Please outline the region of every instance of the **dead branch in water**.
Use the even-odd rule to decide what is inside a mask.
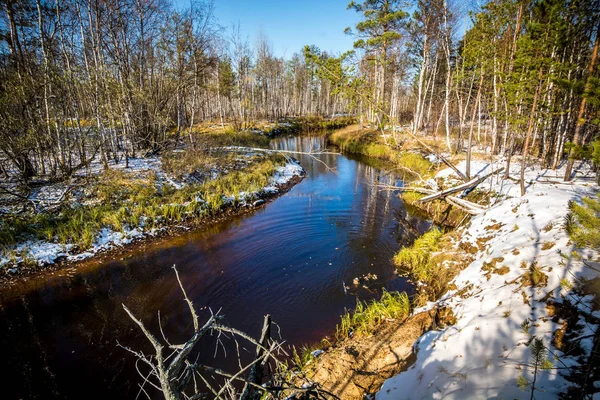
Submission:
[[[228,151],[241,152],[261,152],[271,154],[281,154],[285,156],[288,154],[294,154],[305,155],[316,161],[324,166],[327,170],[332,172],[337,173],[337,171],[322,160],[321,160],[316,156],[321,155],[341,155],[341,153],[326,151],[321,151],[321,150],[305,152],[301,151],[287,150],[272,149],[260,148],[237,146],[227,146],[223,147],[212,148],[214,150]]]
[[[242,399],[246,400],[269,399],[338,399],[335,395],[321,389],[318,383],[306,380],[301,386],[297,386],[290,368],[280,358],[289,358],[281,342],[274,340],[271,335],[271,318],[268,314],[264,319],[261,338],[256,340],[246,333],[220,323],[224,316],[218,312],[211,314],[207,321],[201,324],[195,309],[182,284],[177,269],[173,266],[178,284],[181,290],[192,320],[194,329],[192,337],[183,344],[171,344],[167,339],[159,322],[163,343],[123,304],[124,310],[148,340],[154,349],[154,355],[149,355],[118,344],[137,358],[136,368],[144,382],[140,384],[140,392],[150,398],[145,386],[151,387],[161,392],[166,400],[191,400],[211,398],[218,399]],[[236,346],[239,369],[232,373],[210,366],[197,363],[198,357],[191,361],[191,355],[198,342],[208,334],[216,338],[217,344],[223,346],[222,338],[233,340]],[[254,360],[243,366],[239,352],[239,338],[249,343],[256,348]],[[139,367],[139,361],[147,366],[147,371],[143,372]],[[205,389],[199,387],[198,382],[204,383]],[[243,384],[242,392],[238,392],[239,387]]]

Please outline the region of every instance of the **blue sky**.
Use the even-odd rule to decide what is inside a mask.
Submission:
[[[251,46],[255,44],[259,32],[265,34],[271,44],[276,56],[290,58],[294,52],[300,52],[305,45],[316,45],[322,50],[336,54],[352,49],[354,38],[343,33],[346,27],[352,27],[361,20],[361,15],[352,10],[347,10],[347,6],[350,0],[214,0],[215,10],[215,16],[219,24],[226,30],[225,35],[229,37],[233,25],[239,22],[242,35],[247,37]],[[457,2],[462,18],[457,31],[461,37],[469,25],[467,11],[470,7],[465,3]],[[190,0],[173,0],[177,8],[189,8]]]
[[[273,47],[275,55],[289,57],[295,52],[300,52],[304,45],[311,44],[317,45],[321,49],[329,52],[340,53],[352,48],[353,38],[342,33],[347,26],[352,26],[359,21],[359,16],[356,12],[346,9],[349,0],[215,0],[215,14],[220,25],[230,32],[232,24],[240,23],[242,34],[248,36],[250,44],[254,44],[259,31],[263,32],[268,38]],[[180,7],[188,7],[189,0],[175,0],[175,4]]]

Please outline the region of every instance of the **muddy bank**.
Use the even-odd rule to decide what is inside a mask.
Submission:
[[[337,342],[311,361],[305,370],[307,377],[321,384],[323,388],[344,399],[363,399],[365,395],[376,394],[386,380],[404,371],[416,361],[415,351],[419,338],[429,331],[442,329],[457,322],[452,310],[441,304],[428,308],[418,308],[438,299],[441,294],[450,289],[457,289],[451,283],[453,278],[472,261],[472,255],[468,252],[456,229],[438,237],[435,249],[425,249],[430,254],[420,260],[430,268],[426,275],[435,277],[428,281],[421,281],[417,277],[418,272],[406,270],[403,266],[403,274],[414,286],[414,293],[411,297],[411,307],[413,314],[403,319],[385,320],[368,335],[355,335]],[[423,251],[418,239],[409,249]]]
[[[167,225],[153,233],[136,237],[129,243],[100,250],[90,257],[78,260],[71,260],[66,256],[59,258],[52,264],[45,264],[40,266],[22,265],[17,269],[0,268],[0,291],[10,290],[12,286],[22,284],[30,279],[53,275],[63,270],[67,273],[75,272],[79,266],[93,262],[101,263],[114,259],[122,259],[132,252],[157,243],[167,238],[179,235],[185,232],[197,229],[235,217],[250,213],[263,207],[286,193],[294,186],[302,181],[306,175],[305,171],[301,176],[293,176],[288,182],[276,185],[278,190],[274,192],[264,192],[258,200],[246,205],[233,204],[226,207],[219,213],[201,219],[195,218],[189,218],[174,225]]]
[[[380,326],[372,336],[356,338],[350,338],[340,342],[323,353],[307,367],[305,372],[307,377],[319,383],[322,388],[336,395],[341,399],[356,400],[363,399],[365,395],[377,393],[385,380],[405,370],[415,361],[414,344],[423,334],[432,329],[446,326],[454,321],[453,315],[445,308],[436,308],[431,310],[418,313],[402,321],[389,321]]]

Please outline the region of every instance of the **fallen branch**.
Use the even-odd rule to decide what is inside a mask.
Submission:
[[[475,178],[468,182],[436,193],[422,198],[418,201],[422,202],[426,202],[448,196],[450,194],[465,191],[474,188],[489,177],[495,174],[499,173],[504,170],[504,166],[502,168],[482,176]]]
[[[305,155],[325,166],[326,169],[330,171],[336,172],[334,168],[329,167],[329,165],[322,160],[315,156],[320,155],[341,155],[341,153],[326,151],[312,151],[308,152],[289,150],[270,149],[264,148],[260,148],[237,146],[226,146],[224,147],[210,148],[213,150],[229,151],[242,152],[261,152],[269,154],[296,154]]]
[[[407,191],[411,191],[424,194],[432,194],[436,193],[435,191],[430,189],[419,187],[404,187],[392,185],[388,185],[380,184],[375,186],[383,190],[394,191],[398,191],[402,192]]]
[[[476,215],[486,210],[485,208],[475,203],[470,202],[465,200],[450,196],[447,196],[445,199],[447,202],[457,207],[462,209],[468,213],[472,215]]]
[[[257,362],[252,366],[248,380],[248,381],[243,390],[241,398],[243,400],[248,400],[253,392],[253,387],[249,384],[259,384],[262,382],[263,374],[262,370],[264,366],[262,362],[258,361],[263,359],[264,350],[270,340],[271,320],[270,314],[264,317],[264,323],[260,340],[261,347],[257,347],[255,359]]]
[[[447,202],[457,207],[462,209],[468,213],[472,215],[476,215],[486,210],[485,207],[475,203],[466,200],[451,196],[446,196],[445,199]],[[404,192],[405,191],[411,191],[423,194],[432,195],[438,193],[433,190],[425,188],[417,187],[402,187],[390,185],[377,185],[384,190],[388,190]]]

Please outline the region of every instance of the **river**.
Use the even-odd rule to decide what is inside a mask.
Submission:
[[[298,156],[307,173],[305,179],[280,198],[251,213],[133,248],[118,259],[107,261],[92,260],[65,271],[20,285],[0,292],[0,339],[3,399],[58,398],[134,399],[139,393],[141,378],[137,375],[134,357],[116,344],[150,352],[146,340],[125,313],[121,304],[126,304],[159,337],[157,310],[166,334],[175,342],[186,340],[192,332],[191,322],[171,267],[176,264],[184,286],[202,318],[208,316],[208,308],[221,311],[226,317],[224,322],[258,337],[264,314],[271,314],[286,342],[294,345],[315,342],[334,333],[340,314],[355,305],[357,297],[364,299],[378,297],[382,289],[411,291],[410,284],[395,274],[391,259],[395,252],[429,227],[429,222],[408,212],[395,194],[375,187],[380,183],[398,183],[397,179],[367,160],[341,155]],[[325,147],[325,137],[288,137],[273,140],[272,148],[308,151]],[[343,285],[352,286],[353,278],[375,273],[377,279],[362,287],[345,293]],[[199,348],[206,363],[213,358],[215,349],[204,346]]]

